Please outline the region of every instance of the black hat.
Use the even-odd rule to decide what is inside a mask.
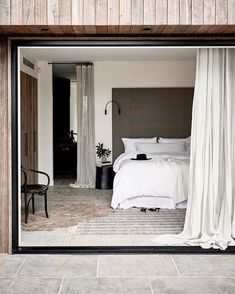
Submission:
[[[146,154],[137,154],[136,158],[130,158],[133,160],[148,160],[152,158],[147,158]]]

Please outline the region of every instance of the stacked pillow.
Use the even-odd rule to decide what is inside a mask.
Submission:
[[[157,143],[157,138],[155,137],[151,138],[122,138],[123,143],[124,145],[125,153],[133,152],[137,151],[136,147],[136,143]]]
[[[164,138],[160,137],[157,142],[157,140],[156,136],[152,138],[122,138],[123,143],[124,145],[125,153],[135,152],[137,151],[147,153],[154,153],[173,152],[180,152],[189,151],[190,149],[190,143],[191,137],[185,138]]]
[[[186,149],[185,142],[181,141],[183,142],[167,143],[162,144],[156,143],[136,143],[137,152],[138,151],[146,153],[169,153],[167,152],[174,153],[182,152],[186,151]]]
[[[164,144],[168,143],[172,143],[185,142],[186,150],[189,151],[190,151],[191,136],[190,136],[186,138],[164,138],[160,137],[158,140],[159,143],[164,143]]]

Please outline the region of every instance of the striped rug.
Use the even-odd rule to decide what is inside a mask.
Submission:
[[[97,218],[95,218],[79,224],[79,225],[74,228],[77,234],[84,235],[147,235],[172,234],[180,233],[183,229],[186,209],[178,209],[174,210],[166,209],[162,209],[158,212],[159,211],[152,211],[140,212],[141,209],[133,208],[126,210],[116,210],[108,214],[108,216]]]

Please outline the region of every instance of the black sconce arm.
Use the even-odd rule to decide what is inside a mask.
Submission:
[[[105,108],[105,115],[107,115],[107,107],[109,103],[115,103],[118,107],[118,112],[119,116],[121,113],[120,106],[118,102],[113,100],[110,100],[110,101],[106,103]]]

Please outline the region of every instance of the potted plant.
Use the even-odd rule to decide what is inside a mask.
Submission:
[[[110,156],[111,152],[111,150],[109,149],[104,148],[103,143],[98,143],[98,145],[96,145],[96,153],[98,158],[102,160],[101,161],[102,163],[106,162],[108,157]]]

